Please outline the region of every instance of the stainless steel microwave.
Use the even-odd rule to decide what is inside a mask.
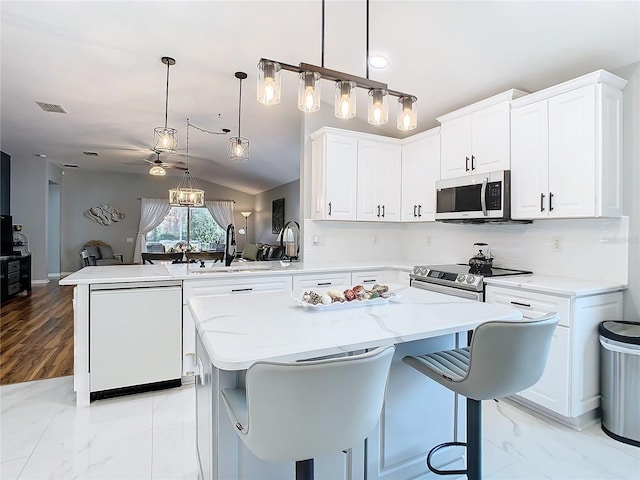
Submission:
[[[481,222],[492,221],[497,222],[510,220],[510,171],[506,170],[442,180],[436,182],[436,209],[435,220],[450,222]]]

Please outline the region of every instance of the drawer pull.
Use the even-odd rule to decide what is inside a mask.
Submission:
[[[317,286],[327,286],[332,285],[332,282],[319,282],[318,281]]]
[[[232,292],[240,292],[251,291],[254,289],[250,287],[248,288],[246,288],[232,289]]]
[[[362,283],[376,283],[376,279],[368,279],[366,280],[362,280]]]
[[[516,305],[530,308],[531,306],[532,305],[520,302],[512,301],[509,303]]]

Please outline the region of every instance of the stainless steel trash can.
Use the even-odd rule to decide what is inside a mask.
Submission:
[[[612,438],[622,442],[640,447],[640,322],[616,321],[604,321],[599,326],[600,353],[601,419],[603,431]]]

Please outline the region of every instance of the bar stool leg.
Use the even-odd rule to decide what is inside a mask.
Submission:
[[[467,472],[468,480],[481,480],[482,473],[481,464],[482,437],[481,430],[482,423],[481,408],[481,401],[479,401],[467,398],[467,417],[466,421],[467,425]]]
[[[296,461],[296,469],[295,476],[296,480],[314,480],[314,459],[306,459],[308,460]]]

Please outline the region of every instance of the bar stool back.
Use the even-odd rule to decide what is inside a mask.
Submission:
[[[438,383],[467,398],[467,443],[459,442],[448,442],[433,447],[427,456],[427,465],[432,472],[443,475],[450,474],[466,474],[470,480],[479,480],[481,476],[481,400],[499,398],[519,392],[535,384],[541,377],[545,367],[553,333],[559,318],[557,313],[552,312],[539,319],[529,319],[517,322],[507,321],[491,321],[480,325],[474,332],[470,347],[433,353],[425,355],[404,357],[403,361]],[[467,470],[439,470],[430,463],[434,453],[442,448],[456,445],[467,446]]]
[[[390,367],[395,347],[378,347],[366,354],[314,361],[296,362],[257,362],[246,371],[245,389],[224,389],[221,394],[229,415],[241,439],[250,451],[259,458],[268,461],[296,461],[296,479],[313,478],[313,458],[350,448],[363,441],[376,425],[381,412]]]

